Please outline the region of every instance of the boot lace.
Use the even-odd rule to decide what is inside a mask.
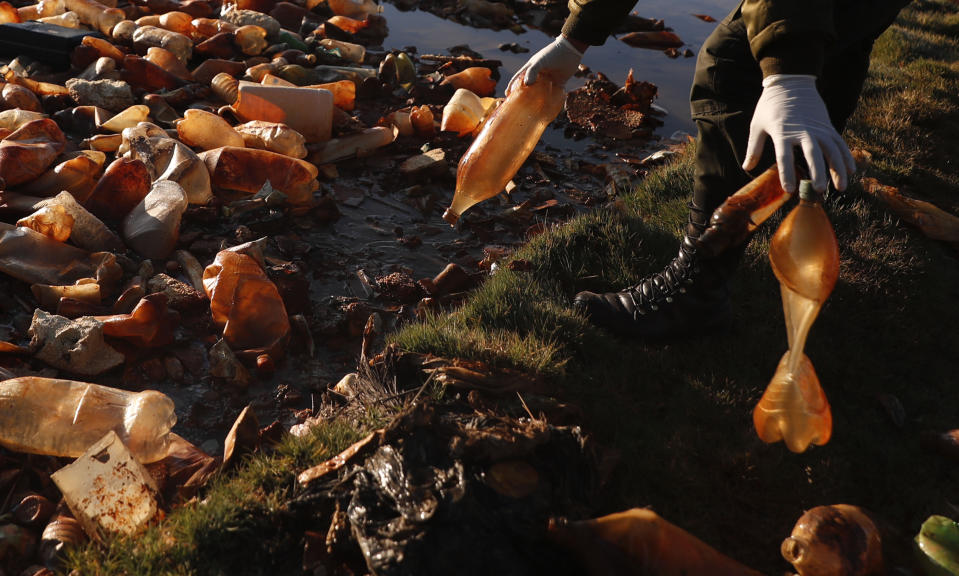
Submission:
[[[644,278],[640,283],[623,291],[622,294],[632,301],[634,309],[633,317],[658,310],[661,305],[671,303],[677,293],[685,293],[688,286],[693,284],[700,269],[696,258],[698,238],[708,226],[702,216],[706,213],[689,203],[690,212],[686,233],[680,245],[679,253],[663,271]],[[693,213],[700,217],[694,219]]]

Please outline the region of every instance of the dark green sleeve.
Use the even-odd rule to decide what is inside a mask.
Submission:
[[[819,75],[822,69],[826,44],[834,40],[835,36],[833,17],[835,0],[743,0],[741,7],[742,17],[745,23],[751,51],[762,69],[764,77],[774,74],[802,74]]]
[[[617,28],[623,21],[635,4],[637,0],[569,0],[568,5],[570,13],[564,24],[562,31],[563,35],[571,39],[578,40],[590,45],[603,45],[611,32]]]

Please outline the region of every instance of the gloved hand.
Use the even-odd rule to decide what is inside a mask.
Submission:
[[[825,105],[817,90],[815,77],[807,75],[771,75],[763,80],[764,89],[758,102],[751,122],[744,169],[749,171],[756,166],[760,160],[767,136],[772,139],[783,188],[792,194],[797,188],[793,149],[797,146],[801,148],[810,171],[810,177],[816,190],[823,193],[827,186],[826,161],[832,176],[833,183],[838,190],[844,190],[851,175],[855,172],[855,162],[845,142],[832,125]]]
[[[535,83],[540,73],[547,73],[557,82],[563,84],[576,72],[583,56],[583,52],[577,50],[569,40],[560,35],[551,43],[536,53],[514,75],[509,82],[506,92],[508,96],[514,84],[521,79],[527,86]]]

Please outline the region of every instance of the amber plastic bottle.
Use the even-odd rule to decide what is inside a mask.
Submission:
[[[14,451],[68,457],[78,457],[111,430],[115,431],[139,461],[146,463],[161,459],[166,455],[170,430],[176,422],[173,402],[160,392],[149,390],[137,393],[77,381],[36,377],[21,377],[0,382],[0,410],[4,415],[0,428],[0,445]]]
[[[792,452],[803,452],[811,442],[818,445],[826,444],[831,436],[832,420],[830,408],[811,363],[803,350],[811,325],[836,283],[839,271],[838,245],[831,225],[810,182],[805,180],[800,183],[800,202],[785,219],[771,240],[769,256],[774,273],[780,282],[789,349],[782,358],[772,379],[753,414],[755,429],[764,442],[784,441]]]
[[[528,86],[519,78],[509,88],[507,97],[501,106],[497,108],[459,162],[456,189],[452,203],[442,217],[452,225],[456,224],[461,214],[476,203],[493,197],[502,191],[532,151],[546,127],[562,110],[565,98],[565,92],[562,84],[556,82],[546,74],[542,74],[534,84]]]

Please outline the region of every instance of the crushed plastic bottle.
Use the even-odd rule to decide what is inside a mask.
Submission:
[[[114,221],[122,219],[148,194],[151,186],[151,176],[145,163],[137,159],[119,157],[109,165],[89,196],[84,202],[86,209],[101,219]]]
[[[67,191],[82,202],[89,196],[99,178],[107,156],[102,152],[91,150],[81,150],[52,168],[36,179],[18,188],[19,192],[41,196],[47,196],[62,191]]]
[[[29,228],[59,242],[65,242],[70,238],[74,222],[74,218],[61,206],[54,205],[43,207],[29,215],[17,221],[17,225]]]
[[[249,56],[255,56],[260,54],[268,47],[267,34],[266,30],[260,26],[254,25],[246,25],[238,28],[233,32],[234,38],[234,42],[243,54]]]
[[[347,135],[327,141],[321,146],[317,146],[309,156],[309,161],[317,165],[335,162],[356,155],[360,155],[391,143],[394,141],[399,132],[396,128],[379,126],[366,129],[356,133]]]
[[[180,315],[175,311],[168,309],[168,297],[162,293],[154,293],[141,298],[132,311],[128,314],[119,314],[107,316],[95,316],[94,318],[103,324],[103,335],[123,339],[143,348],[157,348],[166,346],[172,343],[174,339],[174,330],[179,326]]]
[[[250,148],[257,148],[267,150],[295,158],[305,158],[307,154],[305,138],[300,134],[285,124],[261,121],[251,121],[232,128],[240,134],[246,146]]]
[[[781,288],[789,348],[781,360],[771,381],[753,412],[754,425],[761,440],[768,443],[783,440],[792,452],[804,452],[810,443],[825,445],[831,437],[832,419],[830,408],[811,363],[803,352],[808,333],[820,309],[835,285],[839,272],[839,257],[836,236],[809,180],[800,182],[800,202],[785,219],[771,240],[769,252],[770,262]]]
[[[216,256],[214,262],[205,269],[203,275],[204,289],[210,300],[211,313],[215,324],[223,329],[223,337],[233,350],[263,349],[272,355],[279,354],[289,334],[290,326],[284,303],[276,287],[256,261],[248,255],[222,249]]]
[[[140,462],[147,463],[157,461],[166,455],[170,431],[176,421],[173,401],[158,391],[130,392],[95,384],[69,380],[38,377],[21,377],[0,382],[0,411],[5,415],[0,425],[0,444],[13,451],[75,458],[81,455],[109,431],[114,431]]]
[[[136,28],[132,35],[132,41],[135,48],[141,53],[145,53],[149,47],[157,46],[168,50],[184,63],[189,62],[193,49],[193,41],[186,35],[153,26],[144,26]]]
[[[453,201],[442,217],[449,223],[454,226],[462,213],[475,204],[499,194],[529,156],[547,126],[563,108],[565,93],[563,86],[544,74],[531,86],[525,85],[520,77],[510,88],[506,99],[493,113],[458,164],[457,181]]]
[[[149,192],[130,212],[123,220],[122,233],[127,245],[139,254],[147,258],[160,259],[165,258],[171,254],[177,242],[182,216],[188,205],[188,199],[182,187],[175,182],[168,180],[157,180],[152,186]]]
[[[268,182],[275,189],[284,193],[291,205],[308,205],[312,203],[313,192],[320,186],[317,181],[318,169],[312,163],[265,150],[225,146],[204,152],[198,155],[206,165],[214,187],[222,191],[238,193],[247,196],[257,193]]]
[[[89,252],[51,239],[30,229],[22,227],[10,227],[0,230],[0,271],[29,284],[40,284],[59,285],[72,283],[82,278],[96,278],[101,286],[115,286],[122,277],[122,271],[113,254],[108,252]]]
[[[347,80],[340,80],[334,82],[305,86],[308,88],[327,90],[333,94],[333,105],[345,111],[351,111],[355,108],[356,85],[353,81]]]
[[[0,177],[8,187],[28,182],[42,175],[55,161],[57,157],[64,149],[66,142],[65,136],[56,123],[48,118],[41,118],[22,125],[0,142]]]
[[[64,4],[67,10],[75,12],[78,16],[81,22],[98,30],[106,36],[110,36],[114,26],[126,18],[125,13],[121,10],[114,7],[108,7],[95,0],[65,0]]]

